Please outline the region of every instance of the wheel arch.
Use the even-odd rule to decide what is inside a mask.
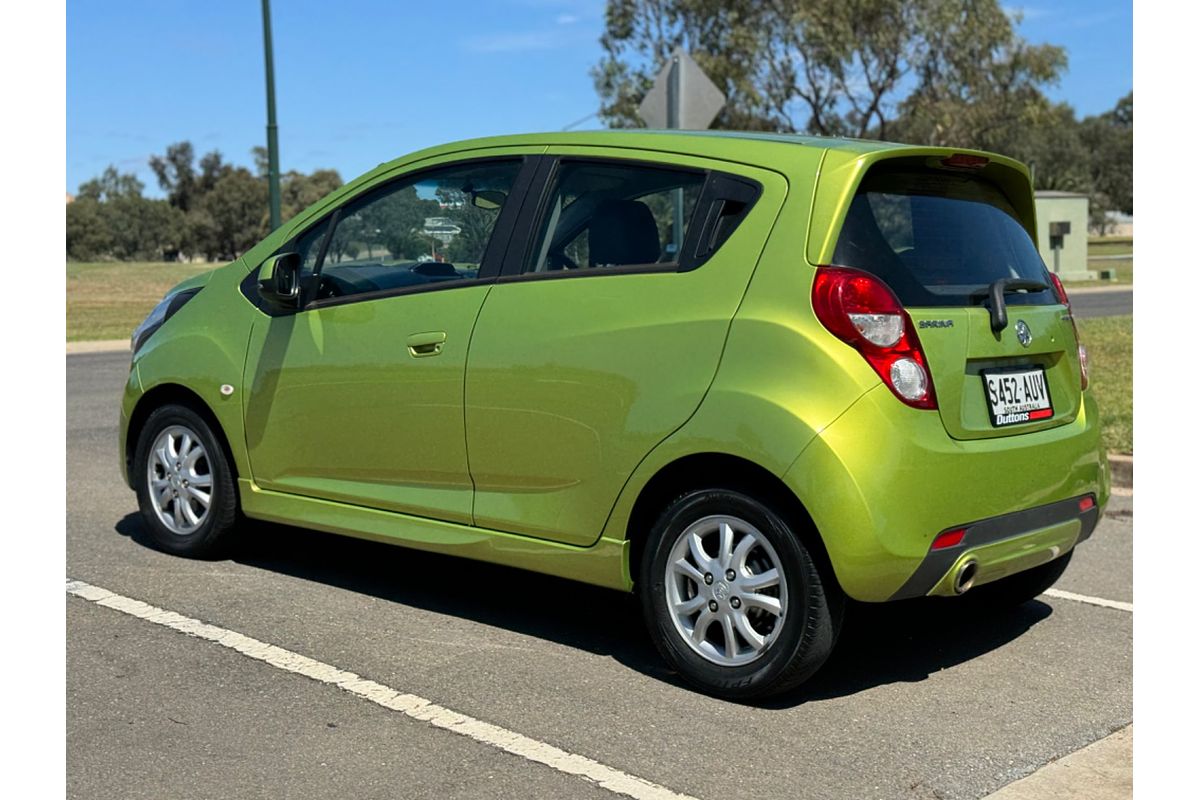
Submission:
[[[656,520],[669,503],[684,493],[705,488],[722,488],[741,492],[766,505],[785,519],[811,553],[823,575],[834,586],[839,586],[824,541],[804,504],[780,478],[756,463],[742,457],[718,452],[706,452],[683,456],[661,467],[640,490],[629,515],[626,527],[626,537],[629,543],[629,577],[636,582],[640,569],[648,536]]]
[[[132,482],[134,473],[132,463],[140,436],[147,420],[154,410],[170,404],[180,405],[188,408],[203,418],[215,435],[226,459],[234,473],[235,481],[242,474],[233,453],[227,434],[216,415],[206,402],[195,392],[180,384],[164,383],[156,386],[145,392],[138,400],[131,413],[125,439],[123,455],[127,474]]]

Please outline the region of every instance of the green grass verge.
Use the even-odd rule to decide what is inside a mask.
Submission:
[[[1089,373],[1091,389],[1099,405],[1103,440],[1107,450],[1123,453],[1132,453],[1133,442],[1133,319],[1131,315],[1082,319],[1077,320],[1081,339],[1087,348],[1089,356]]]
[[[1117,240],[1090,240],[1088,246],[1088,257],[1130,254],[1133,252],[1133,244],[1132,239],[1119,239]]]
[[[220,265],[204,264],[119,262],[96,263],[68,262],[66,266],[66,295],[67,341],[106,340],[128,338],[133,330],[171,287],[189,277]]]
[[[1116,281],[1095,280],[1067,282],[1068,288],[1076,287],[1111,286],[1115,284],[1132,284],[1134,279],[1133,272],[1133,259],[1123,260],[1090,260],[1098,256],[1132,255],[1133,251],[1132,239],[1127,237],[1100,238],[1094,237],[1088,241],[1088,270],[1116,270]]]

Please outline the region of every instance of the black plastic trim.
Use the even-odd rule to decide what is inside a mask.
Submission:
[[[747,178],[714,171],[709,176],[697,202],[697,212],[703,211],[703,222],[692,239],[692,248],[685,247],[684,256],[680,264],[680,271],[687,271],[699,267],[718,251],[748,215],[762,193],[762,184]]]
[[[1088,496],[1095,502],[1095,495],[1087,494],[1008,514],[998,516],[963,525],[950,526],[946,531],[967,528],[963,539],[955,546],[930,551],[910,578],[888,599],[895,600],[922,597],[933,589],[964,551],[974,548],[1021,536],[1040,529],[1076,519],[1081,521],[1081,530],[1076,545],[1090,537],[1098,523],[1100,510],[1095,504],[1088,511],[1080,512],[1078,503]]]

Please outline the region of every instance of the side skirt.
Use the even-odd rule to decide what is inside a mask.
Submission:
[[[261,489],[250,480],[238,479],[242,511],[247,517],[478,560],[566,578],[622,591],[632,591],[628,565],[628,541],[601,537],[593,546],[583,547],[397,513]]]

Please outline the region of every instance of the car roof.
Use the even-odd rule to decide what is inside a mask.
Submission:
[[[799,147],[834,150],[855,156],[881,151],[907,150],[911,145],[865,140],[779,133],[743,131],[694,131],[638,129],[611,129],[591,131],[565,131],[506,135],[456,141],[408,155],[382,166],[390,166],[443,154],[496,147],[545,147],[568,146],[616,147],[711,157],[750,164],[770,164],[774,160]]]

